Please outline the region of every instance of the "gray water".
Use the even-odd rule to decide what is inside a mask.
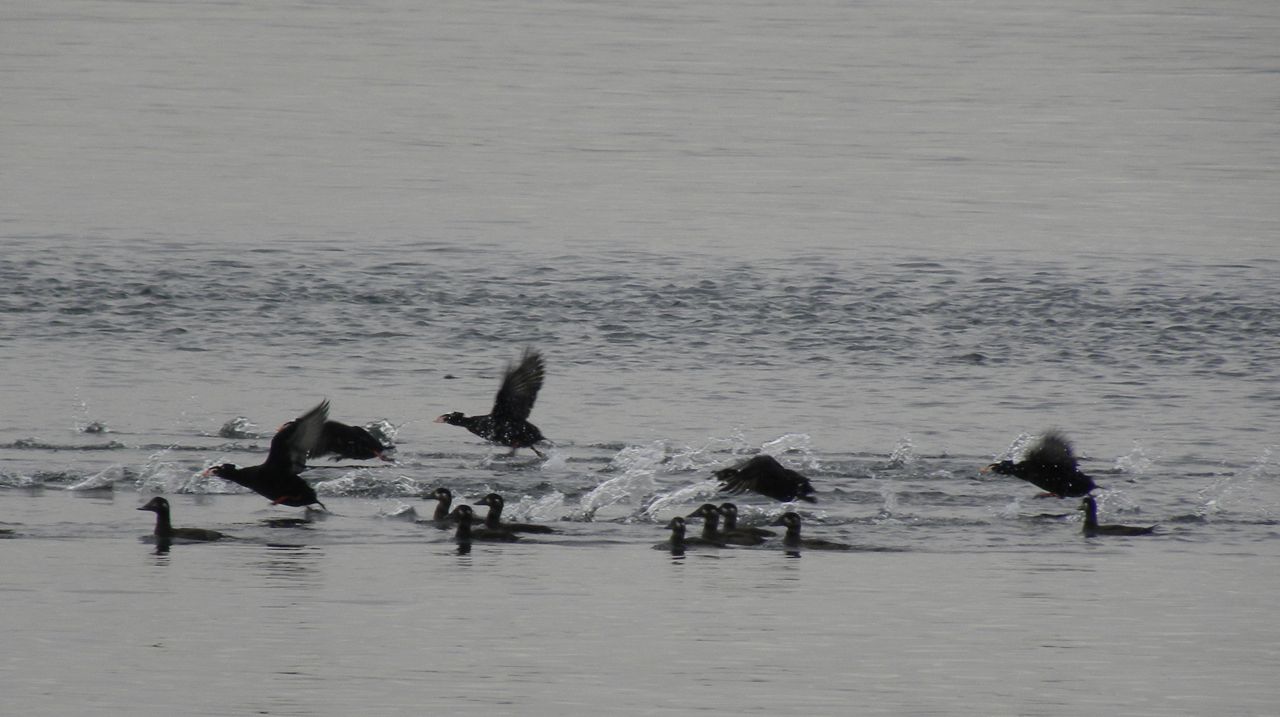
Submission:
[[[1277,696],[1277,421],[1280,417],[1280,135],[1277,130],[1280,11],[1273,3],[538,3],[13,3],[0,7],[0,360],[0,529],[5,529],[0,678],[12,714],[1020,714],[1274,714]],[[667,520],[718,496],[710,472],[762,450],[813,478],[820,502],[801,506],[808,534],[857,545],[855,552],[790,554],[774,546],[672,555],[655,549]],[[398,444],[395,464],[319,463],[307,476],[333,513],[310,520],[200,472],[215,462],[259,463],[275,427],[327,397],[337,420],[383,426]],[[1083,539],[1073,501],[1036,500],[1033,486],[977,472],[1054,426],[1070,435],[1099,485],[1103,521],[1161,525],[1151,538]],[[448,410],[487,411],[504,365],[529,344],[545,352],[549,376],[532,418],[556,444],[546,461],[506,454],[432,418]],[[493,489],[506,494],[510,517],[551,523],[559,534],[460,553],[421,496],[444,484],[470,502]],[[172,500],[175,524],[222,529],[237,540],[156,551],[140,504],[155,493]],[[768,523],[787,506],[745,496],[744,519]]]

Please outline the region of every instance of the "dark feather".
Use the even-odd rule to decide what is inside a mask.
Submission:
[[[817,502],[813,496],[814,490],[809,480],[800,474],[781,465],[776,459],[766,454],[760,454],[737,466],[721,469],[714,474],[721,482],[720,490],[730,494],[738,494],[751,491],[785,502],[800,500],[811,502]]]

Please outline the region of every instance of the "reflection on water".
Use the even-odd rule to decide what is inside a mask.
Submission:
[[[324,549],[318,546],[300,545],[268,544],[262,548],[260,557],[250,562],[249,566],[257,576],[263,578],[265,585],[284,588],[311,589],[320,586],[323,582],[322,562],[325,556]]]

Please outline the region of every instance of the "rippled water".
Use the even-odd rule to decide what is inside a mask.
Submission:
[[[12,3],[1,9],[0,352],[6,383],[0,421],[0,526],[4,559],[5,707],[20,714],[681,714],[690,712],[1069,715],[1270,714],[1280,656],[1268,598],[1276,591],[1280,350],[1280,229],[1273,82],[1280,17],[1270,3],[1238,2],[1208,8],[1140,2],[1034,7],[1014,3],[368,4]],[[667,520],[717,497],[711,471],[763,450],[813,478],[820,502],[803,506],[808,534],[858,545],[857,552],[788,554],[774,546],[672,555],[655,549]],[[307,476],[333,513],[310,520],[200,472],[214,462],[258,463],[275,428],[327,396],[335,419],[382,426],[398,444],[395,464],[319,463]],[[1099,485],[1102,520],[1162,526],[1151,539],[1084,540],[1073,501],[1037,501],[1034,487],[977,471],[1052,426],[1072,437]],[[549,376],[532,418],[555,443],[548,460],[510,456],[432,418],[448,410],[487,411],[503,366],[529,344],[546,354]],[[469,502],[498,489],[511,518],[551,523],[559,534],[459,554],[448,533],[417,521],[433,508],[421,496],[444,484]],[[237,540],[155,552],[140,504],[153,493],[173,501],[175,524],[221,529]],[[771,522],[784,506],[751,496],[740,501],[747,522]]]

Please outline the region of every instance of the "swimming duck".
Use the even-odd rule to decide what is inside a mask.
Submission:
[[[484,526],[489,529],[504,529],[514,532],[536,533],[545,534],[557,532],[551,527],[546,525],[522,523],[501,522],[501,514],[504,508],[505,502],[502,496],[496,493],[489,493],[475,505],[480,506],[488,506],[488,511],[484,521]]]
[[[719,521],[722,515],[715,504],[706,503],[685,518],[702,518],[704,522],[703,527],[702,538],[709,541],[727,544],[750,546],[758,545],[764,541],[764,537],[746,532],[736,531],[719,530]]]
[[[732,494],[738,494],[751,491],[785,502],[800,500],[811,502],[817,502],[813,496],[814,490],[809,480],[800,474],[783,466],[772,455],[760,454],[736,466],[721,469],[715,472],[716,477],[721,481],[720,490]]]
[[[294,507],[301,507],[317,504],[324,508],[312,487],[298,475],[306,468],[306,460],[317,450],[330,403],[326,400],[301,416],[283,425],[272,439],[266,460],[261,465],[242,468],[229,463],[211,467],[202,473],[231,481],[250,489],[271,500],[273,505],[279,504]]]
[[[988,465],[982,471],[1014,476],[1031,483],[1046,492],[1041,497],[1083,497],[1098,487],[1089,476],[1080,471],[1070,442],[1058,432],[1051,431],[1042,436],[1026,453],[1021,461],[1005,460]]]
[[[450,514],[452,506],[453,496],[449,488],[441,487],[435,490],[430,496],[437,501],[437,505],[434,511],[432,520],[438,523],[450,522]]]
[[[182,541],[203,542],[214,541],[230,537],[217,531],[198,528],[175,528],[171,525],[170,506],[167,500],[162,497],[155,497],[136,510],[155,512],[156,516],[156,522],[153,534],[157,541],[162,542]]]
[[[1154,533],[1156,526],[1148,526],[1144,527],[1113,524],[1109,525],[1099,525],[1097,519],[1097,505],[1093,496],[1086,496],[1080,506],[1080,510],[1085,511],[1085,517],[1082,529],[1083,534],[1087,537],[1102,535],[1129,536],[1146,535]]]
[[[542,355],[531,347],[524,351],[519,363],[508,366],[490,414],[477,416],[467,416],[460,412],[447,413],[436,418],[435,422],[465,427],[472,433],[493,443],[510,447],[512,456],[520,447],[528,447],[540,457],[546,457],[535,445],[545,440],[539,429],[527,420],[531,412],[544,379],[545,369]]]
[[[736,504],[729,502],[724,502],[717,508],[723,519],[722,532],[728,534],[737,532],[753,534],[764,538],[776,536],[776,532],[765,528],[750,526],[738,527],[737,522],[740,513]]]
[[[786,532],[782,542],[786,547],[825,550],[851,550],[852,546],[837,542],[812,538],[802,538],[801,533],[801,516],[794,512],[786,512],[771,525],[780,526],[785,526]]]
[[[686,537],[687,526],[684,517],[675,516],[665,527],[671,530],[671,535],[668,541],[654,545],[655,549],[668,549],[675,553],[682,553],[685,549],[702,547],[711,548],[722,548],[727,546],[722,542],[701,537]]]
[[[520,539],[514,532],[502,528],[494,529],[486,527],[473,527],[474,512],[470,506],[464,504],[454,508],[449,517],[457,521],[457,528],[454,539],[459,543],[469,543],[474,541],[495,542],[514,542]]]

